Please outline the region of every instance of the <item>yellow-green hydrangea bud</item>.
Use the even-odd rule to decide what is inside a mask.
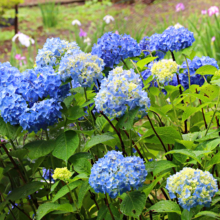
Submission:
[[[220,76],[220,70],[217,70],[214,75],[215,76]]]
[[[63,167],[65,168],[56,168],[54,172],[53,178],[54,180],[59,179],[65,181],[67,181],[71,178],[72,174],[67,168],[68,167]]]
[[[157,62],[153,64],[153,66],[151,68],[152,75],[161,83],[172,80],[173,76],[174,73],[177,72],[178,68],[178,64],[170,59],[168,60],[164,59],[162,60]]]

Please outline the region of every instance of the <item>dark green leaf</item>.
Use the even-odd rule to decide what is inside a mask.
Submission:
[[[82,185],[79,191],[78,196],[78,208],[81,208],[83,201],[84,198],[86,194],[91,187],[89,184],[88,180],[85,180]]]
[[[78,173],[84,173],[88,175],[90,174],[91,170],[91,163],[87,160],[89,159],[83,158],[76,158],[73,160],[72,158],[71,163],[73,164],[74,168],[74,170]]]
[[[126,112],[124,116],[121,118],[120,119],[118,123],[118,127],[125,130],[130,130],[133,126],[134,120],[139,110],[139,107],[138,107],[134,109],[129,111],[130,112]]]
[[[82,108],[78,106],[73,106],[75,107],[70,107],[68,111],[68,116],[66,117],[70,120],[76,120],[81,117],[85,115],[85,113],[83,109],[84,108]]]
[[[25,145],[24,148],[26,148],[28,151],[28,157],[31,159],[36,159],[40,157],[46,156],[47,155],[53,151],[55,147],[55,142],[53,140],[47,141],[43,141],[43,140],[41,141],[37,141],[31,142]]]
[[[207,170],[211,169],[214,164],[219,164],[220,162],[220,152],[219,152],[212,158],[211,159],[211,160],[207,162],[206,166],[206,170]]]
[[[136,217],[137,219],[142,212],[144,208],[146,201],[147,197],[146,197],[145,193],[138,191],[134,191],[132,192],[127,192],[126,197],[125,197],[120,205],[120,209],[123,214],[127,216]]]
[[[73,155],[79,144],[79,137],[76,132],[75,132],[72,130],[68,130],[57,137],[56,142],[56,146],[53,152],[53,154],[54,156],[67,162],[70,156],[71,157]]]
[[[167,213],[174,212],[178,214],[181,214],[181,211],[179,205],[174,202],[167,200],[163,200],[165,201],[160,201],[155,204],[148,209],[148,211],[160,212],[164,213],[163,212]]]
[[[28,154],[28,150],[23,148],[24,149],[19,149],[11,151],[9,154],[13,157],[15,157],[21,160],[25,157],[24,156]]]
[[[199,216],[204,216],[211,217],[215,219],[220,219],[220,215],[216,213],[209,211],[203,211],[199,212],[198,214],[196,214],[194,218],[201,217]]]

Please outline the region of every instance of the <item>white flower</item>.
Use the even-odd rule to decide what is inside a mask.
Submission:
[[[30,44],[34,44],[35,42],[33,39],[26,35],[22,33],[18,32],[19,33],[15,35],[12,39],[13,43],[18,37],[19,42],[23,45],[27,47],[31,46],[30,45]]]
[[[87,38],[85,38],[83,42],[86,43],[87,43],[88,46],[91,45],[91,40],[88,36]]]
[[[178,23],[174,25],[175,30],[176,29],[180,29],[178,28],[184,27],[180,24]]]
[[[77,20],[73,20],[72,23],[72,25],[76,25],[81,26],[81,22],[80,21],[76,19]]]
[[[113,16],[109,15],[106,15],[103,19],[108,25],[111,21],[115,21],[114,20]]]

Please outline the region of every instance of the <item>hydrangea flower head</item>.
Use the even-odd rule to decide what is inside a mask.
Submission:
[[[213,175],[207,171],[203,171],[198,169],[188,168],[184,168],[184,169],[171,176],[167,179],[167,183],[166,188],[169,192],[170,197],[171,199],[176,198],[176,193],[180,205],[183,209],[187,209],[189,212],[191,208],[198,206],[196,205],[204,205],[205,207],[209,207],[211,202],[212,198],[218,190],[217,184],[217,180],[213,178]]]
[[[188,30],[188,29],[183,27],[179,25],[175,25],[177,26],[171,26],[168,28],[161,34],[160,35],[158,40],[157,43],[158,50],[160,50],[164,52],[173,51],[179,51],[188,47],[190,47],[195,40],[193,33]]]
[[[56,168],[52,177],[53,177],[54,180],[59,179],[66,182],[67,181],[71,178],[72,174],[67,168],[68,167],[63,167],[65,168]]]
[[[189,67],[191,84],[203,85],[205,80],[204,80],[203,76],[202,76],[198,74],[195,75],[196,70],[203,66],[207,65],[211,65],[219,69],[219,67],[216,60],[207,56],[202,56],[201,58],[196,56],[192,59],[194,60],[187,59]],[[188,71],[186,62],[184,61],[180,68],[182,68],[184,69],[183,74],[180,74],[180,79],[182,86],[186,89],[190,88],[189,87],[188,82]],[[205,76],[206,78],[208,77],[206,76]]]
[[[81,86],[86,87],[90,87],[96,80],[100,80],[103,78],[102,71],[104,67],[104,63],[102,59],[95,55],[88,54],[83,52],[79,53],[66,55],[61,59],[59,70],[59,74],[60,74],[62,79],[64,80],[70,77],[72,78],[76,85],[78,82]]]
[[[132,38],[128,35],[124,34],[124,35],[115,34],[117,33],[107,32],[109,33],[105,33],[98,41],[96,45],[95,43],[92,49],[92,54],[97,56],[103,59],[106,67],[108,67],[113,68],[115,64],[118,64],[123,60],[129,57],[135,57],[140,55],[141,51],[141,50],[137,42]]]
[[[150,37],[145,36],[140,42],[139,45],[141,49],[145,56],[151,55],[149,54],[153,52],[155,51],[155,52],[154,56],[159,58],[155,59],[158,60],[163,59],[165,55],[166,54],[161,51],[158,51],[155,46],[154,37],[155,36],[148,38]]]
[[[163,60],[156,62],[152,65],[151,70],[152,74],[160,83],[164,83],[164,82],[172,80],[173,76],[174,73],[178,71],[178,65],[175,61],[163,59]]]
[[[61,58],[68,50],[79,50],[79,49],[78,45],[74,42],[70,43],[69,42],[64,40],[60,40],[60,38],[52,38],[50,39],[48,38],[42,49],[39,50],[36,59],[36,63],[38,67],[51,66],[55,67],[54,66],[58,65]]]
[[[107,116],[114,117],[119,117],[123,116],[129,105],[130,111],[136,107],[140,107],[139,112],[139,116],[146,115],[146,111],[150,106],[150,101],[148,97],[146,92],[142,90],[142,82],[139,76],[132,70],[123,70],[122,67],[118,67],[109,72],[108,78],[104,78],[101,83],[101,87],[95,99],[96,109],[99,111],[103,111]]]
[[[31,133],[33,130],[36,134],[40,129],[46,130],[48,126],[51,126],[58,122],[58,118],[61,118],[61,114],[60,110],[62,109],[60,102],[58,102],[54,99],[47,99],[40,102],[36,103],[30,108],[26,109],[20,117],[19,120],[20,125],[22,126],[24,130],[26,130]]]
[[[94,190],[98,193],[108,193],[111,198],[115,198],[119,195],[127,191],[131,191],[131,188],[137,189],[142,186],[145,180],[147,175],[147,171],[145,169],[144,161],[139,157],[134,156],[132,157],[123,157],[122,153],[117,151],[109,151],[104,157],[99,159],[93,166],[91,170],[91,174],[89,179],[89,183]]]

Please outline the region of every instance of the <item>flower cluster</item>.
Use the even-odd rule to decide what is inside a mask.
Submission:
[[[43,178],[48,181],[53,183],[54,181],[54,179],[52,177],[53,170],[51,169],[49,169],[43,168],[42,172],[43,170]]]
[[[146,92],[142,90],[142,82],[139,76],[132,70],[123,70],[122,67],[118,67],[109,72],[108,78],[103,79],[101,83],[101,87],[99,92],[96,97],[95,100],[96,107],[98,111],[103,111],[107,116],[114,117],[122,117],[127,110],[129,105],[130,110],[136,107],[140,107],[139,112],[139,116],[142,116],[146,114],[146,110],[150,107],[150,101],[148,97]]]
[[[90,87],[96,80],[100,80],[103,78],[102,71],[104,67],[104,63],[102,59],[95,55],[87,54],[82,52],[78,52],[80,53],[66,54],[61,60],[59,70],[59,74],[60,74],[63,80],[65,80],[70,77],[73,79],[74,83],[75,84],[79,83],[81,86],[86,87]]]
[[[186,48],[191,46],[194,41],[195,41],[193,33],[191,32],[186,28],[179,24],[174,25],[176,26],[171,26],[166,29],[162,34],[158,34],[156,33],[150,37],[150,41],[151,41],[155,51],[157,50],[162,51],[165,53],[169,51],[173,52],[174,51],[178,51]]]
[[[129,57],[135,57],[140,55],[141,51],[140,47],[136,41],[128,35],[124,34],[125,35],[120,35],[115,33],[109,32],[110,33],[105,33],[98,41],[96,45],[95,43],[92,49],[92,54],[97,56],[103,59],[106,67],[108,67],[113,68],[115,64],[118,64],[123,60]]]
[[[54,66],[58,65],[61,58],[68,50],[79,50],[79,49],[78,45],[74,42],[69,43],[69,42],[64,40],[60,40],[60,38],[50,38],[52,39],[47,39],[46,43],[44,44],[43,48],[38,51],[38,54],[36,58],[36,63],[38,67],[53,66]]]
[[[139,157],[134,156],[132,157],[123,157],[122,152],[113,151],[109,151],[105,156],[97,161],[93,166],[91,170],[91,174],[89,179],[89,183],[94,190],[98,193],[108,193],[111,198],[115,198],[119,195],[127,191],[131,191],[131,188],[137,189],[142,186],[145,180],[147,175],[147,171],[145,169],[144,161]]]
[[[161,83],[164,83],[168,81],[172,80],[173,76],[174,73],[178,71],[178,67],[177,63],[171,60],[169,60],[163,59],[163,60],[156,62],[152,65],[151,70],[152,75]]]
[[[6,123],[7,122],[13,125],[17,125],[19,124],[26,130],[30,132],[34,131],[36,133],[41,129],[45,129],[58,121],[58,118],[61,118],[61,114],[60,110],[62,109],[60,102],[69,94],[69,89],[70,89],[68,84],[61,86],[61,79],[59,75],[55,73],[52,67],[47,67],[39,68],[28,70],[21,74],[17,69],[13,67],[8,63],[0,64],[0,107],[1,115]]]
[[[174,175],[170,176],[167,180],[167,183],[166,188],[169,192],[170,197],[171,199],[176,198],[175,192],[177,196],[179,203],[183,208],[188,210],[189,212],[191,208],[192,208],[198,205],[203,205],[207,207],[210,206],[211,200],[211,199],[215,194],[218,190],[217,184],[217,180],[212,177],[214,176],[207,171],[204,171],[204,172],[198,169],[196,170],[192,168],[184,168],[182,171],[178,172]]]
[[[54,180],[59,179],[63,181],[67,181],[71,178],[72,174],[67,168],[68,167],[63,167],[65,168],[56,168],[52,177],[53,177]]]
[[[159,34],[155,34],[155,35],[150,36],[152,37],[147,37],[147,36],[142,39],[139,44],[140,47],[145,56],[147,56],[151,54],[153,53],[151,52],[155,52],[156,53],[152,55],[159,58],[155,59],[158,60],[165,58],[164,57],[165,55],[166,54],[161,51],[156,50],[156,48],[154,42],[154,37]]]
[[[189,67],[191,84],[195,84],[200,85],[200,86],[204,84],[204,80],[203,76],[199,75],[200,74],[195,74],[196,70],[203,66],[207,65],[211,65],[219,69],[219,67],[216,60],[207,56],[202,56],[201,58],[196,56],[195,56],[193,60],[187,59]],[[182,62],[184,63],[180,67],[184,69],[183,74],[180,74],[180,79],[182,86],[186,89],[190,88],[189,87],[188,80],[188,71],[186,62]],[[207,74],[205,77],[207,78]]]

